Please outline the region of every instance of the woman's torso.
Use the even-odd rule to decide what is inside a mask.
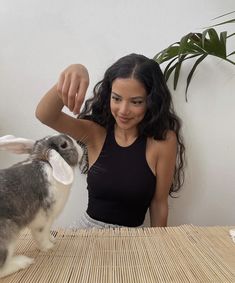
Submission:
[[[88,210],[88,214],[98,220],[109,222],[126,226],[136,226],[141,225],[145,214],[155,191],[156,181],[155,173],[156,161],[155,154],[152,149],[153,148],[151,139],[144,137],[139,137],[127,146],[121,146],[117,141],[114,129],[107,132],[104,128],[97,126],[97,132],[93,135],[97,137],[88,145],[89,170],[87,180],[89,197]]]
[[[102,148],[104,144],[107,133],[107,130],[103,127],[95,123],[93,124],[96,124],[96,127],[93,127],[93,132],[92,136],[88,142],[87,141],[88,154],[89,168],[91,168],[98,158],[101,152]],[[157,143],[157,141],[152,138],[147,137],[146,150],[146,160],[149,167],[155,176],[156,174],[156,169],[158,152],[158,148],[156,147]]]

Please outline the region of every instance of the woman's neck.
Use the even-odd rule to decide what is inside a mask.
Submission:
[[[136,139],[138,136],[138,129],[136,128],[126,130],[124,129],[119,128],[116,124],[114,127],[114,132],[116,141],[120,144],[124,145],[128,145],[133,143]]]

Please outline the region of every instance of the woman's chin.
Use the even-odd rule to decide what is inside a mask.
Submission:
[[[115,122],[117,123],[115,124],[119,127],[118,128],[125,130],[129,130],[135,128],[137,128],[137,126],[130,123]]]

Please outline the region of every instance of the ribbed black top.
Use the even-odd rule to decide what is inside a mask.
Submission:
[[[89,170],[87,175],[88,193],[88,207],[87,211],[88,215],[94,219],[108,223],[116,224],[124,226],[135,227],[141,225],[144,220],[146,212],[149,206],[155,191],[156,182],[156,178],[149,167],[146,160],[146,137],[138,137],[130,146],[124,147],[118,145],[115,139],[114,130],[108,130],[106,138],[102,150],[97,160]]]

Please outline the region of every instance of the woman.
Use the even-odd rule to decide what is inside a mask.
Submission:
[[[178,191],[183,181],[183,165],[184,147],[179,133],[180,129],[179,119],[174,113],[170,94],[159,66],[156,62],[142,55],[130,54],[118,60],[105,72],[103,80],[96,84],[94,88],[94,96],[86,101],[84,108],[77,120],[61,111],[65,104],[74,113],[78,112],[81,104],[81,98],[87,89],[89,78],[85,67],[79,65],[76,72],[71,72],[77,76],[75,80],[64,80],[64,75],[77,68],[72,66],[63,73],[59,83],[52,88],[41,100],[36,111],[37,118],[43,123],[60,132],[68,134],[77,140],[85,144],[88,152],[88,170],[87,174],[88,192],[88,208],[81,221],[81,227],[114,227],[121,226],[136,227],[142,225],[148,208],[150,209],[151,226],[166,226],[168,214],[168,195]],[[76,96],[76,89],[79,84],[79,89]]]

